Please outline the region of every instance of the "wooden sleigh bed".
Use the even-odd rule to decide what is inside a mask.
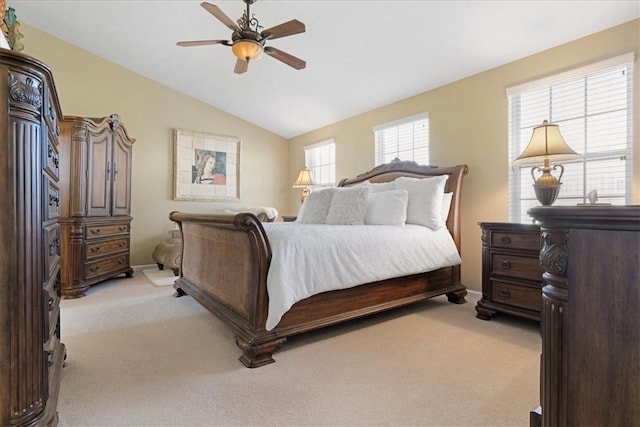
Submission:
[[[250,368],[259,367],[274,362],[272,354],[281,348],[287,337],[446,294],[450,302],[460,304],[465,302],[466,288],[461,282],[461,265],[442,268],[433,271],[369,283],[345,289],[320,293],[298,302],[286,312],[274,329],[267,331],[265,327],[268,311],[267,275],[271,260],[271,246],[261,222],[251,212],[232,215],[198,214],[171,212],[170,219],[178,223],[182,233],[183,247],[181,274],[175,284],[176,296],[189,295],[231,327],[235,334],[236,345],[242,350],[241,363]],[[392,181],[401,176],[421,178],[448,174],[445,191],[453,193],[451,205],[446,225],[460,253],[460,206],[462,178],[468,171],[466,164],[450,167],[420,166],[413,162],[394,161],[353,178],[341,180],[339,187],[351,186],[364,182],[379,183]]]

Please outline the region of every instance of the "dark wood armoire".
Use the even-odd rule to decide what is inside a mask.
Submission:
[[[61,234],[61,294],[67,298],[83,297],[91,285],[123,273],[130,278],[133,274],[129,258],[130,248],[132,147],[135,140],[129,137],[117,114],[101,118],[71,117],[66,115],[61,122],[60,155],[63,162],[61,169],[61,214],[60,218]]]
[[[0,426],[36,426],[57,424],[57,404],[61,373],[65,355],[65,347],[60,340],[59,281],[58,283],[60,237],[58,220],[59,208],[59,153],[58,148],[60,107],[51,71],[46,65],[31,57],[0,48],[0,129],[2,133],[0,140],[0,229],[4,250],[0,260],[0,274],[3,279],[0,285]]]

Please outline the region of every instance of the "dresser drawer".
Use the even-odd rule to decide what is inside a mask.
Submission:
[[[44,339],[48,339],[56,333],[56,329],[59,325],[59,320],[60,310],[59,306],[60,298],[58,291],[58,284],[57,275],[51,277],[45,286],[43,294],[45,311],[49,314],[45,318],[45,331],[48,331],[48,335]]]
[[[129,253],[110,258],[88,263],[85,266],[85,279],[90,279],[105,274],[120,270],[124,270],[129,268]]]
[[[115,235],[121,234],[125,234],[129,232],[129,224],[105,224],[101,225],[88,225],[86,228],[86,239],[98,238]]]
[[[542,296],[540,287],[531,287],[503,282],[496,280],[491,280],[492,295],[491,296],[492,301],[533,310],[540,312],[542,304]]]
[[[538,233],[534,234],[528,233],[530,234],[515,233],[504,231],[491,231],[489,244],[493,247],[500,248],[512,248],[520,250],[527,250],[540,251],[540,237]]]
[[[58,187],[48,177],[44,180],[49,184],[47,186],[48,190],[47,194],[45,214],[46,214],[45,220],[53,219],[59,217],[60,213],[60,196]]]
[[[53,137],[53,140],[57,141],[60,134],[59,123],[55,106],[55,102],[49,96],[46,101],[48,101],[45,107],[44,114],[47,126],[49,130]]]
[[[55,140],[51,140],[50,137],[47,141],[47,147],[45,160],[44,165],[45,165],[45,169],[52,178],[57,181],[59,178],[59,159],[60,155],[55,145]]]
[[[85,258],[90,259],[114,253],[120,252],[126,250],[128,251],[129,245],[129,237],[124,237],[126,238],[121,238],[106,240],[97,241],[85,244]]]
[[[47,366],[50,367],[54,364],[54,361],[56,357],[56,351],[60,345],[60,337],[56,334],[52,334],[44,344],[43,347],[45,354],[47,362]]]
[[[510,277],[519,278],[523,278],[541,282],[542,278],[542,268],[538,257],[522,256],[498,252],[491,252],[491,275],[497,274]]]
[[[47,262],[47,277],[51,277],[58,270],[56,270],[59,264],[60,254],[60,229],[59,224],[55,223],[44,228],[45,246],[46,251],[45,255]]]

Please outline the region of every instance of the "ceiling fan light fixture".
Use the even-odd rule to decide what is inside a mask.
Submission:
[[[263,48],[262,44],[254,40],[248,39],[241,39],[234,41],[232,47],[232,51],[235,56],[239,59],[245,61],[249,61],[257,59],[261,56],[263,52]]]

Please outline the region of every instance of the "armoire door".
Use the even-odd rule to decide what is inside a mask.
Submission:
[[[113,159],[113,177],[112,188],[113,192],[112,199],[112,208],[111,215],[115,216],[122,215],[129,215],[131,210],[130,208],[131,192],[131,175],[132,154],[131,145],[125,143],[122,136],[118,130],[114,135],[112,161]]]
[[[113,170],[112,157],[112,133],[106,130],[99,133],[90,132],[88,146],[87,195],[87,216],[109,216],[111,213],[111,194]]]

